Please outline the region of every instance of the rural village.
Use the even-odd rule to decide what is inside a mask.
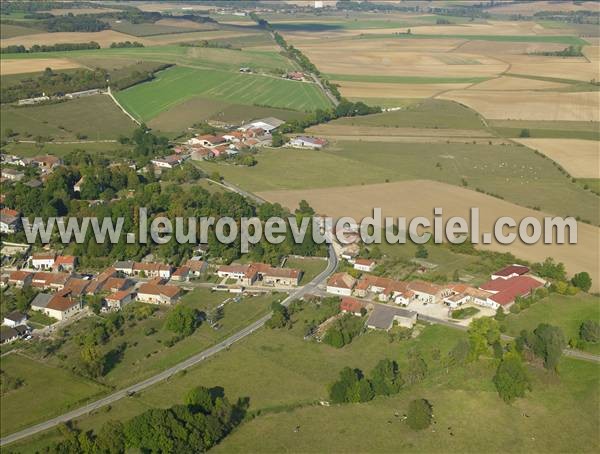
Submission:
[[[597,452],[600,446],[600,6],[597,2],[564,0],[523,1],[313,0],[182,0],[72,1],[4,0],[0,3],[0,237],[0,447],[14,453],[235,452]],[[461,242],[363,242],[358,224],[327,230],[325,218],[368,218],[377,206],[388,216],[422,217],[443,208],[444,216],[468,217],[473,206],[481,210],[480,231],[493,231],[500,216],[534,220],[561,216],[577,223],[577,244],[476,241],[466,235]],[[261,238],[244,251],[239,239],[221,243],[213,226],[203,240],[188,231],[188,242],[130,240],[134,233],[101,243],[92,227],[76,241],[63,239],[72,219],[122,219],[124,232],[141,232],[157,219],[256,218],[263,227],[271,217],[285,219],[285,239],[275,244]],[[56,219],[50,235],[28,240],[32,224]],[[291,236],[306,219],[317,219],[300,242]],[[527,236],[533,231],[507,225],[505,229]],[[313,228],[326,242],[311,238]],[[482,421],[495,430],[481,431]]]

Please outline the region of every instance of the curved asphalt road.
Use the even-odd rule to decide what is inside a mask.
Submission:
[[[227,348],[232,344],[251,334],[262,326],[271,318],[271,314],[267,314],[228,338],[168,369],[143,381],[125,388],[98,400],[46,421],[6,436],[0,440],[0,447],[16,441],[31,436],[54,427],[62,423],[85,415],[99,408],[110,404],[126,396],[143,390],[203,361],[208,358]],[[337,257],[332,245],[329,245],[329,254],[327,268],[317,276],[309,283],[293,292],[281,303],[288,306],[293,300],[301,298],[305,295],[314,292],[321,283],[334,272],[337,266]]]

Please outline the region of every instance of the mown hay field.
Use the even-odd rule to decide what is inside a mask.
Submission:
[[[329,102],[317,86],[313,84],[284,80],[279,78],[229,72],[177,67],[161,72],[153,81],[137,85],[117,94],[118,101],[136,118],[146,121],[195,96],[211,98],[239,104],[270,106],[308,111],[329,106]]]
[[[2,59],[0,66],[0,75],[4,76],[5,75],[31,73],[43,71],[45,68],[49,67],[56,71],[81,67],[81,64],[75,61],[64,58],[42,58],[38,59],[17,59],[13,60],[7,59]]]

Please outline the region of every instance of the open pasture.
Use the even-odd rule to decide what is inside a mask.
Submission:
[[[502,91],[539,90],[548,90],[569,88],[569,84],[544,80],[539,80],[520,77],[511,77],[509,75],[482,81],[484,82],[477,83],[470,87],[470,90]]]
[[[479,112],[485,117],[491,119],[536,120],[571,121],[591,121],[596,122],[600,121],[600,92],[585,92],[561,93],[530,91],[505,91],[463,90],[443,93],[440,97],[464,104]]]
[[[82,135],[89,140],[115,139],[121,135],[130,135],[135,125],[115,104],[107,95],[96,95],[53,104],[16,107],[16,106],[3,105],[0,109],[3,136],[6,129],[11,129],[18,134],[17,139],[35,141],[37,136],[50,137],[58,141],[78,141],[77,135]]]
[[[167,132],[182,131],[196,123],[211,120],[233,124],[239,124],[254,119],[272,116],[284,120],[300,118],[304,113],[292,110],[268,107],[238,104],[227,102],[217,99],[197,97],[193,97],[152,118],[148,123],[151,128]]]
[[[18,354],[10,354],[2,358],[2,370],[11,376],[23,379],[25,383],[22,387],[2,395],[1,400],[1,416],[0,433],[4,435],[14,432],[27,426],[46,419],[56,414],[85,403],[89,399],[105,391],[104,387],[92,381],[78,376],[65,369],[49,365]]]
[[[289,81],[274,77],[240,74],[222,71],[203,70],[182,67],[178,67],[161,72],[155,80],[135,86],[117,94],[120,103],[136,117],[145,121],[154,117],[180,103],[197,96],[216,99],[234,103],[253,105],[255,104],[300,110],[311,110],[328,107],[329,103],[317,86],[313,84]]]
[[[454,216],[460,216],[468,220],[470,207],[478,207],[480,211],[480,224],[481,232],[493,232],[493,224],[499,216],[510,216],[517,220],[530,216],[540,219],[546,214],[504,201],[472,190],[437,182],[422,180],[363,185],[345,186],[331,188],[258,192],[258,195],[271,202],[276,202],[291,208],[296,207],[301,200],[307,200],[316,212],[336,217],[352,216],[358,219],[372,215],[373,207],[381,207],[384,216],[405,216],[410,219],[416,216],[431,216],[435,207],[443,207],[444,219]],[[544,244],[526,245],[518,241],[510,245],[503,245],[496,243],[480,246],[501,252],[512,252],[515,256],[532,261],[540,261],[548,257],[554,257],[564,263],[570,274],[585,270],[593,276],[598,276],[600,272],[600,265],[597,260],[596,252],[600,246],[600,228],[578,223],[578,243],[573,245]],[[600,288],[600,284],[594,280],[593,287],[596,292]]]
[[[593,140],[600,141],[600,124],[596,122],[572,121],[538,121],[516,120],[490,120],[489,123],[491,127],[501,135],[505,137],[519,138],[524,128],[528,130],[531,138],[563,138]]]
[[[531,138],[527,139],[515,139],[520,143],[537,150],[557,162],[573,176],[577,178],[600,178],[600,142],[591,140],[563,139],[540,139]]]

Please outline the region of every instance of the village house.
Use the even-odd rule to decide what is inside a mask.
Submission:
[[[53,266],[53,268],[58,271],[73,271],[75,268],[77,260],[77,257],[68,255],[66,256],[60,255],[56,257]]]
[[[31,304],[31,309],[34,310],[39,311],[50,317],[54,318],[60,321],[68,319],[79,312],[83,308],[82,303],[79,299],[65,296],[61,292],[53,295],[48,295],[38,299],[39,296],[44,294],[38,294]]]
[[[205,271],[207,267],[207,263],[205,261],[197,259],[192,258],[192,259],[187,260],[184,266],[190,269],[190,274],[194,277],[198,277]]]
[[[41,270],[52,269],[54,266],[56,255],[53,253],[34,253],[31,257],[31,266],[36,269]]]
[[[87,295],[94,295],[103,291],[103,287],[109,278],[117,277],[117,270],[113,267],[109,267],[91,280],[85,291]]]
[[[141,285],[137,291],[137,300],[145,303],[156,304],[172,304],[176,302],[180,295],[181,291],[179,287],[172,285],[166,285],[155,282],[149,282]]]
[[[350,274],[343,272],[339,272],[332,275],[327,282],[326,292],[330,293],[345,296],[351,296],[356,281]]]
[[[367,327],[371,329],[375,329],[389,331],[395,322],[400,326],[406,328],[412,328],[416,322],[417,318],[417,314],[415,312],[396,307],[383,305],[376,305],[367,321]]]
[[[296,148],[300,148],[318,150],[322,149],[328,143],[326,139],[309,136],[298,136],[289,141],[289,146]]]
[[[0,327],[0,344],[4,345],[12,342],[17,340],[19,337],[18,331],[15,328],[11,327],[4,326]]]
[[[156,158],[150,161],[152,164],[158,168],[171,169],[178,166],[182,163],[184,159],[180,156],[176,154],[171,155],[160,158]]]
[[[365,272],[372,272],[376,265],[376,263],[373,259],[369,259],[358,258],[354,260],[354,264],[353,265],[354,269]]]
[[[3,168],[1,171],[1,178],[10,181],[18,181],[22,180],[25,176],[24,172],[9,168]]]
[[[34,273],[32,279],[32,286],[36,288],[47,290],[59,291],[63,289],[67,281],[70,277],[70,273],[43,272],[44,271]]]
[[[70,296],[75,297],[79,297],[85,295],[88,287],[92,281],[88,279],[77,278],[75,277],[70,277],[65,284],[62,291],[68,291]]]
[[[469,303],[485,306],[488,297],[492,295],[488,292],[463,284],[452,284],[447,287],[450,292],[451,293],[443,298],[443,303],[453,310],[464,304]]]
[[[361,316],[367,312],[367,303],[366,303],[355,298],[349,297],[342,297],[340,304],[340,311],[344,313],[348,313],[352,314],[356,316]]]
[[[62,164],[62,160],[56,156],[48,155],[41,156],[35,157],[31,159],[31,163],[40,167],[43,172],[47,172],[51,171]]]
[[[242,285],[252,285],[257,276],[255,267],[254,269],[249,265],[226,265],[220,267],[217,271],[217,275],[221,278],[225,278],[239,280],[241,281]]]
[[[201,145],[208,148],[211,148],[216,146],[227,142],[227,139],[224,137],[219,135],[205,134],[189,140],[187,143],[190,145]]]
[[[491,293],[487,299],[485,304],[480,304],[496,310],[501,307],[505,310],[511,306],[517,297],[525,297],[529,295],[536,289],[544,286],[544,282],[529,276],[520,275],[511,277],[507,279],[493,279],[481,285],[478,289]]]
[[[258,271],[264,285],[277,287],[281,286],[286,287],[294,287],[299,285],[303,272],[297,269],[281,268],[269,267],[262,271]]]
[[[424,303],[435,303],[442,300],[446,296],[450,295],[451,291],[437,285],[426,282],[420,281],[413,281],[408,284],[408,289],[413,292],[417,300]]]
[[[213,151],[208,148],[201,146],[193,147],[193,151],[191,152],[190,159],[197,161],[209,159],[214,157],[214,155]]]
[[[114,264],[115,270],[125,275],[130,276],[153,278],[157,277],[167,279],[171,278],[172,267],[169,265],[154,263],[147,263],[128,261],[119,261]]]
[[[0,232],[12,234],[19,230],[20,224],[20,213],[15,210],[7,208],[2,208],[0,211]]]
[[[136,295],[134,292],[130,292],[126,290],[121,290],[123,291],[118,291],[104,297],[104,299],[109,310],[119,310],[128,304],[133,301]]]
[[[526,274],[530,271],[528,267],[521,265],[517,264],[513,264],[506,267],[498,271],[491,275],[491,280],[502,279],[508,279]]]
[[[32,283],[33,273],[20,270],[16,270],[18,271],[13,271],[9,274],[8,283],[18,288],[23,288],[31,285]]]
[[[5,315],[3,321],[3,325],[13,328],[20,325],[25,325],[27,322],[27,315],[21,312],[17,311],[13,311]]]
[[[104,283],[101,287],[102,292],[116,292],[125,290],[133,286],[134,282],[129,279],[125,278],[113,277],[109,277]]]
[[[284,75],[283,77],[290,80],[299,81],[304,81],[305,79],[305,74],[299,71],[292,71],[294,72],[289,72]]]
[[[185,282],[189,280],[190,268],[186,266],[181,266],[175,270],[171,276],[171,280],[175,281],[184,282]]]

